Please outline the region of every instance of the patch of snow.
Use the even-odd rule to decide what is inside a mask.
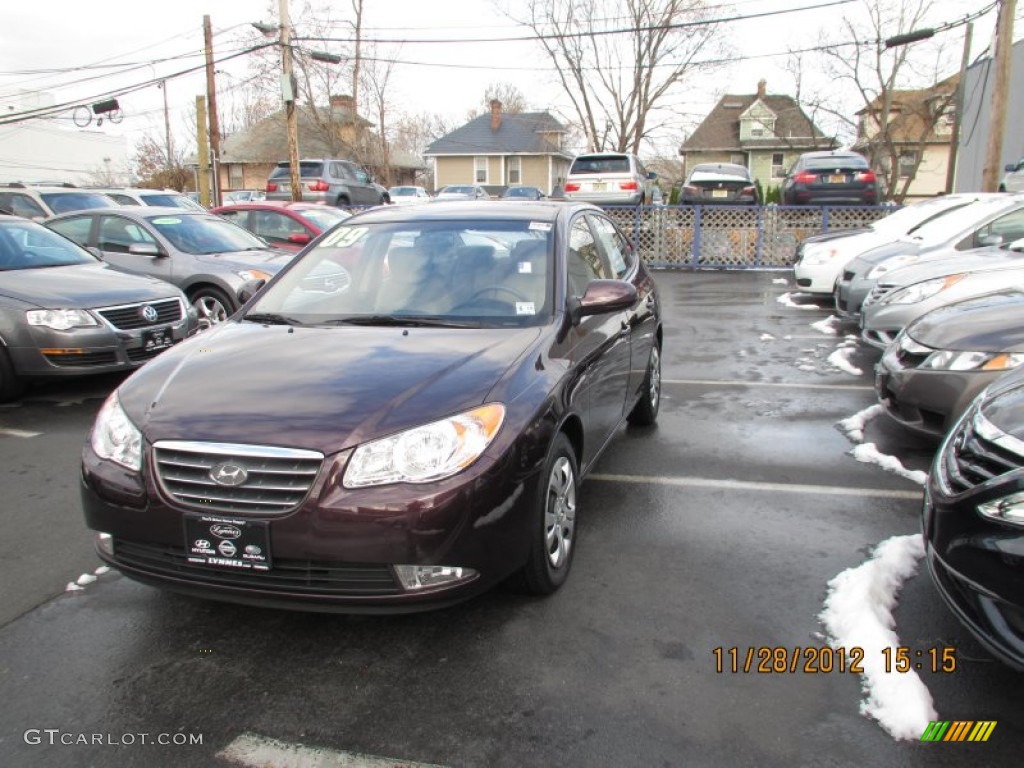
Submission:
[[[812,372],[817,370],[816,366],[807,364],[798,365],[798,370]]]
[[[66,586],[65,591],[70,592],[83,590],[84,588],[80,586],[74,582],[69,582]]]
[[[930,692],[915,672],[886,672],[884,649],[900,646],[892,613],[902,583],[916,573],[919,561],[924,555],[923,537],[919,534],[892,537],[878,545],[869,560],[834,577],[828,584],[829,592],[820,618],[825,625],[831,645],[836,648],[861,648],[864,653],[861,685],[866,697],[860,704],[861,714],[875,719],[893,738],[918,741],[931,721],[938,719]]]
[[[827,335],[838,335],[838,328],[842,323],[838,317],[831,315],[829,317],[817,322],[811,324],[811,327],[820,332]]]
[[[776,278],[772,280],[772,283],[778,285],[789,285],[788,281],[784,278]]]
[[[109,566],[100,566],[95,569],[94,573],[97,575],[103,575],[107,573],[111,570]]]
[[[761,341],[771,341],[776,340],[774,336],[768,333],[762,333],[760,337],[759,337]]]
[[[76,583],[80,586],[85,586],[89,584],[94,583],[97,579],[96,575],[90,574],[83,574],[77,579]]]
[[[788,335],[788,334],[784,336],[783,339],[789,341],[787,340],[792,340],[792,335]]]
[[[849,362],[849,354],[852,350],[843,348],[835,350],[828,358],[828,363],[833,366],[845,372],[855,376],[861,376],[863,372]]]
[[[889,471],[923,486],[927,480],[927,473],[919,470],[907,470],[896,457],[880,453],[874,443],[861,443],[853,448],[849,453],[859,462],[876,464],[885,470]]]
[[[792,300],[792,294],[787,292],[776,298],[777,302],[786,306],[799,309],[808,310],[817,310],[821,308],[815,304],[806,305],[797,303]]]
[[[868,422],[881,415],[885,411],[881,405],[877,403],[845,419],[840,421],[835,425],[853,442],[858,443],[863,442],[864,436],[863,432]]]

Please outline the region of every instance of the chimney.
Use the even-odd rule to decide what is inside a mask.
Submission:
[[[342,108],[350,110],[354,110],[354,101],[352,95],[330,95],[330,106],[333,108]]]
[[[490,101],[491,117],[490,125],[492,131],[497,131],[501,124],[502,120],[502,104],[499,100],[495,99]]]
[[[757,93],[757,97],[762,100],[766,94],[766,80],[761,78],[758,82]]]

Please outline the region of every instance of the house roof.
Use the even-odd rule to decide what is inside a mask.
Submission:
[[[549,113],[545,112],[501,113],[497,130],[492,129],[492,113],[488,112],[475,118],[459,128],[431,143],[424,154],[428,156],[450,155],[525,154],[552,154],[570,157],[550,134],[565,134],[566,128]]]
[[[956,88],[959,82],[959,72],[951,76],[929,88],[895,90],[891,91],[891,109],[889,121],[889,133],[894,143],[950,143],[950,131],[940,132],[935,129],[940,126],[940,122],[934,119],[934,111],[936,107],[952,108]],[[883,107],[883,96],[879,95],[855,114],[862,117],[870,112],[880,112]],[[859,134],[856,146],[863,146],[867,139]]]
[[[744,150],[760,148],[830,148],[838,145],[835,140],[825,135],[805,114],[795,99],[786,94],[742,94],[725,94],[689,138],[680,145],[680,152]],[[759,101],[775,115],[774,137],[740,140],[740,116]]]

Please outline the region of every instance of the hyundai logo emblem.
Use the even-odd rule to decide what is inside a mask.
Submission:
[[[140,312],[141,316],[148,322],[153,323],[157,321],[159,317],[157,310],[152,306],[147,304],[142,306]]]
[[[245,468],[230,462],[223,462],[213,466],[208,473],[210,478],[216,483],[220,485],[232,487],[242,485],[248,478],[248,474]]]

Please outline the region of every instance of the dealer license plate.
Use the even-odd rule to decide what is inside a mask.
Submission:
[[[712,198],[727,198],[729,193],[728,194],[728,190],[721,189],[717,189],[712,191]]]
[[[606,187],[606,183],[602,182],[594,182],[591,186],[592,190],[596,192],[601,192],[605,191]]]
[[[190,514],[185,516],[186,553],[188,562],[201,565],[231,570],[269,570],[271,566],[269,542],[269,527],[267,521],[257,521],[209,515]]]
[[[165,327],[144,330],[141,337],[143,348],[148,352],[153,352],[164,349],[173,345],[174,341],[171,328]]]

